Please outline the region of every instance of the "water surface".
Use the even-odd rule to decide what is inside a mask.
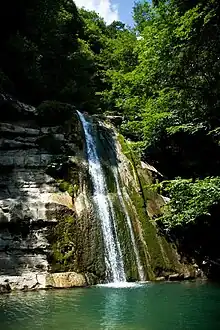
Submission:
[[[220,286],[210,283],[187,282],[183,283],[163,283],[155,284],[149,283],[142,285],[121,288],[100,286],[86,289],[80,289],[18,293],[0,296],[0,330],[33,330],[38,329],[47,330],[51,329],[56,330],[97,330],[101,329],[110,330],[114,329],[119,330],[137,330],[141,329],[152,330],[220,330]]]

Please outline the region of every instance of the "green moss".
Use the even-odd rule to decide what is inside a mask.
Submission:
[[[69,214],[60,214],[57,225],[51,229],[50,233],[48,237],[49,242],[51,242],[51,252],[49,258],[49,262],[51,266],[52,272],[66,271],[70,271],[75,269],[75,262],[76,244],[75,233],[76,219],[73,213],[69,212]]]
[[[70,196],[74,197],[77,194],[79,187],[77,184],[72,184],[64,180],[58,180],[59,185],[59,189],[64,192],[66,191],[68,192]]]
[[[115,182],[114,175],[112,171],[111,166],[105,162],[103,162],[102,165],[102,167],[104,174],[106,182],[106,183],[108,190],[109,193],[116,193],[117,191],[116,183]]]
[[[153,280],[154,278],[154,266],[152,263],[152,259],[156,258],[157,260],[157,255],[155,252],[155,234],[152,228],[149,224],[149,220],[146,215],[144,202],[141,196],[136,192],[134,188],[130,187],[129,192],[130,190],[130,197],[133,205],[137,213],[138,219],[141,225],[143,236],[144,241],[145,241],[147,246],[144,246],[140,240],[141,239],[137,240],[137,244],[139,251],[142,263],[144,266],[145,272],[147,275],[149,280]],[[155,255],[152,255],[151,250],[152,243],[154,245],[152,249]],[[150,261],[149,258],[147,257],[149,252]]]
[[[129,159],[132,164],[137,165],[139,164],[141,159],[139,151],[134,148],[133,144],[127,142],[124,137],[120,134],[118,134],[117,138],[119,143],[120,143],[122,150],[123,154]]]
[[[176,250],[176,246],[171,243],[168,243],[164,236],[160,235],[162,245],[167,257],[168,261],[167,266],[168,264],[168,269],[176,272],[179,271],[181,271],[181,266],[179,262],[178,257]]]
[[[142,197],[134,190],[130,196],[133,202],[138,214],[142,226],[144,239],[147,245],[147,249],[149,253],[150,257],[150,267],[152,272],[149,279],[153,281],[152,273],[156,276],[162,276],[168,273],[178,272],[180,269],[180,265],[177,259],[175,248],[171,244],[166,241],[165,237],[158,233],[158,229],[154,221],[149,218],[146,213],[146,206],[144,201]]]
[[[52,164],[53,166],[47,168],[47,173],[51,176],[56,179],[58,186],[59,189],[64,192],[66,191],[73,197],[76,195],[79,189],[80,181],[80,177],[79,177],[82,173],[82,169],[80,172],[80,164],[77,164],[70,162],[68,160],[62,164],[58,163],[57,167]]]
[[[133,223],[135,237],[141,260],[146,273],[149,280],[154,280],[156,276],[161,276],[167,273],[176,272],[180,270],[180,266],[174,246],[166,241],[165,237],[159,234],[158,229],[154,221],[150,219],[147,213],[147,205],[148,201],[156,202],[159,197],[152,182],[153,180],[151,173],[148,171],[144,171],[141,167],[139,157],[134,153],[132,149],[125,140],[122,135],[118,135],[118,140],[121,145],[122,151],[129,160],[129,169],[132,175],[136,177],[136,181],[139,185],[139,193],[131,182],[127,189],[132,205],[127,204],[127,208],[131,216]],[[137,227],[137,221],[139,221],[142,229],[143,239],[140,239],[140,234]],[[159,204],[156,211],[154,212],[159,212]],[[133,207],[135,211],[134,213]]]
[[[149,249],[151,250],[151,255],[154,255],[154,259],[153,263],[154,273],[158,276],[164,275],[163,271],[171,272],[176,272],[180,270],[180,265],[178,260],[176,251],[176,247],[171,244],[167,242],[166,238],[161,234],[159,232],[155,222],[149,218],[146,225],[148,227],[145,229],[149,230],[149,225],[151,228],[151,237],[155,236],[155,240],[148,240]],[[139,180],[142,189],[143,197],[146,202],[151,201],[155,203],[154,215],[160,214],[160,205],[158,204],[158,200],[160,197],[157,193],[154,183],[153,185],[149,180],[146,184],[146,173],[144,176],[140,171],[138,172]]]
[[[116,225],[118,238],[119,240],[122,253],[126,275],[127,280],[130,281],[135,281],[139,279],[136,264],[135,256],[133,248],[129,230],[123,209],[122,208],[120,201],[117,194],[112,195],[112,201],[114,209],[115,215]]]
[[[135,241],[137,249],[139,254],[140,262],[144,270],[144,273],[147,280],[151,279],[153,278],[153,274],[152,274],[150,265],[149,258],[147,251],[141,236],[142,236],[141,232],[139,215],[137,212],[136,208],[134,208],[133,202],[129,201],[131,202],[125,202],[127,211],[128,211],[132,224]],[[138,273],[137,263],[136,265],[137,275],[137,279],[140,280]],[[135,264],[136,262],[136,257],[135,259]]]
[[[132,162],[133,162],[132,154],[131,150],[128,145],[124,138],[121,134],[118,134],[117,139],[118,137],[118,141],[120,144],[122,149],[122,153]]]
[[[149,200],[155,200],[159,197],[158,196],[155,186],[152,182],[152,179],[149,174],[148,176],[142,172],[144,172],[143,169],[141,169],[137,168],[137,172],[136,172],[138,176],[138,180],[140,185],[144,200],[145,200],[147,204],[148,199]]]

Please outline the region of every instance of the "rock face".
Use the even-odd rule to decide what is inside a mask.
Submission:
[[[3,95],[0,98],[0,105],[1,111],[0,138],[0,282],[3,290],[5,283],[9,283],[12,289],[25,289],[42,288],[46,286],[45,277],[48,272],[55,271],[73,270],[96,273],[103,277],[104,268],[95,255],[101,248],[101,244],[92,242],[99,241],[96,236],[100,234],[97,228],[91,225],[87,218],[93,219],[85,182],[88,181],[84,174],[86,170],[85,158],[83,154],[83,138],[80,124],[74,111],[70,120],[64,122],[59,126],[49,126],[47,121],[47,126],[39,125],[38,110]],[[72,237],[67,237],[71,232],[66,226],[66,221],[73,232]]]
[[[0,150],[0,184],[1,188],[0,197],[0,225],[1,229],[0,236],[0,274],[14,275],[18,276],[25,272],[48,271],[48,264],[46,254],[48,250],[48,243],[44,234],[46,229],[45,222],[48,226],[48,221],[46,215],[46,207],[47,203],[52,203],[52,196],[56,189],[56,184],[54,179],[50,177],[45,173],[45,169],[51,161],[52,156],[45,150],[40,150],[38,141],[44,134],[33,120],[36,115],[36,110],[20,103],[18,105],[9,99],[3,104],[3,115],[5,105],[7,111],[6,115],[10,117],[9,110],[11,106],[11,122],[1,122],[0,131],[1,131]],[[13,123],[13,115],[16,119],[15,113],[20,114],[22,121]]]
[[[45,105],[41,106],[40,115],[37,109],[2,95],[0,99],[0,210],[0,293],[12,290],[33,290],[51,287],[64,287],[83,286],[103,282],[105,278],[104,246],[100,223],[96,215],[91,199],[93,191],[85,154],[84,137],[80,123],[75,111],[69,106],[71,117],[51,122],[49,116],[44,121],[43,114]],[[146,188],[146,184],[152,182],[152,177],[159,174],[155,169],[143,163],[134,161],[123,139],[118,138],[112,127],[97,123],[97,140],[100,157],[106,176],[109,194],[117,216],[117,230],[121,246],[128,280],[138,280],[137,268],[128,229],[125,224],[123,212],[119,204],[116,186],[110,167],[117,168],[122,192],[126,207],[130,215],[141,260],[147,279],[189,272],[188,265],[182,264],[175,249],[160,235],[151,217],[159,212],[160,207],[164,202],[163,198]],[[50,102],[45,104],[50,109]]]

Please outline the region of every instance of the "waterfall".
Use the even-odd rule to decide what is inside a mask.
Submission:
[[[93,137],[93,133],[92,126],[90,122],[86,120],[83,114],[77,111],[79,117],[83,127],[85,136],[86,144],[87,155],[89,167],[89,172],[92,180],[93,186],[93,201],[97,211],[99,218],[101,222],[103,237],[104,244],[105,248],[105,260],[107,272],[107,280],[115,282],[125,282],[126,280],[121,249],[119,243],[115,226],[115,218],[112,204],[108,196],[108,192],[103,171],[97,152],[96,147],[96,143]]]
[[[136,243],[134,233],[131,220],[125,205],[123,197],[121,188],[120,187],[117,168],[113,168],[113,172],[116,184],[117,192],[120,202],[122,208],[124,212],[126,221],[129,229],[130,234],[134,252],[136,261],[137,268],[139,276],[139,278],[141,281],[145,281],[146,280],[144,270],[140,260],[139,252]]]

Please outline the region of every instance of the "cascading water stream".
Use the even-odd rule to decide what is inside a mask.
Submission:
[[[83,114],[77,111],[79,117],[83,127],[85,136],[86,144],[87,155],[89,167],[89,172],[91,176],[94,191],[93,194],[93,201],[98,213],[102,228],[104,245],[105,247],[105,258],[106,266],[107,270],[108,280],[115,282],[125,282],[126,278],[124,268],[122,255],[120,245],[118,240],[114,220],[115,222],[113,210],[110,199],[108,197],[108,193],[104,175],[100,161],[97,152],[96,148],[96,144],[92,134],[92,127],[91,123],[86,120]]]
[[[132,243],[136,261],[137,268],[139,276],[139,278],[141,281],[145,281],[146,280],[144,270],[140,260],[139,252],[136,243],[134,233],[131,220],[125,205],[123,197],[121,188],[120,187],[117,168],[114,167],[113,170],[114,177],[116,184],[117,192],[120,202],[121,205],[125,215],[125,219],[126,219],[129,230]]]

